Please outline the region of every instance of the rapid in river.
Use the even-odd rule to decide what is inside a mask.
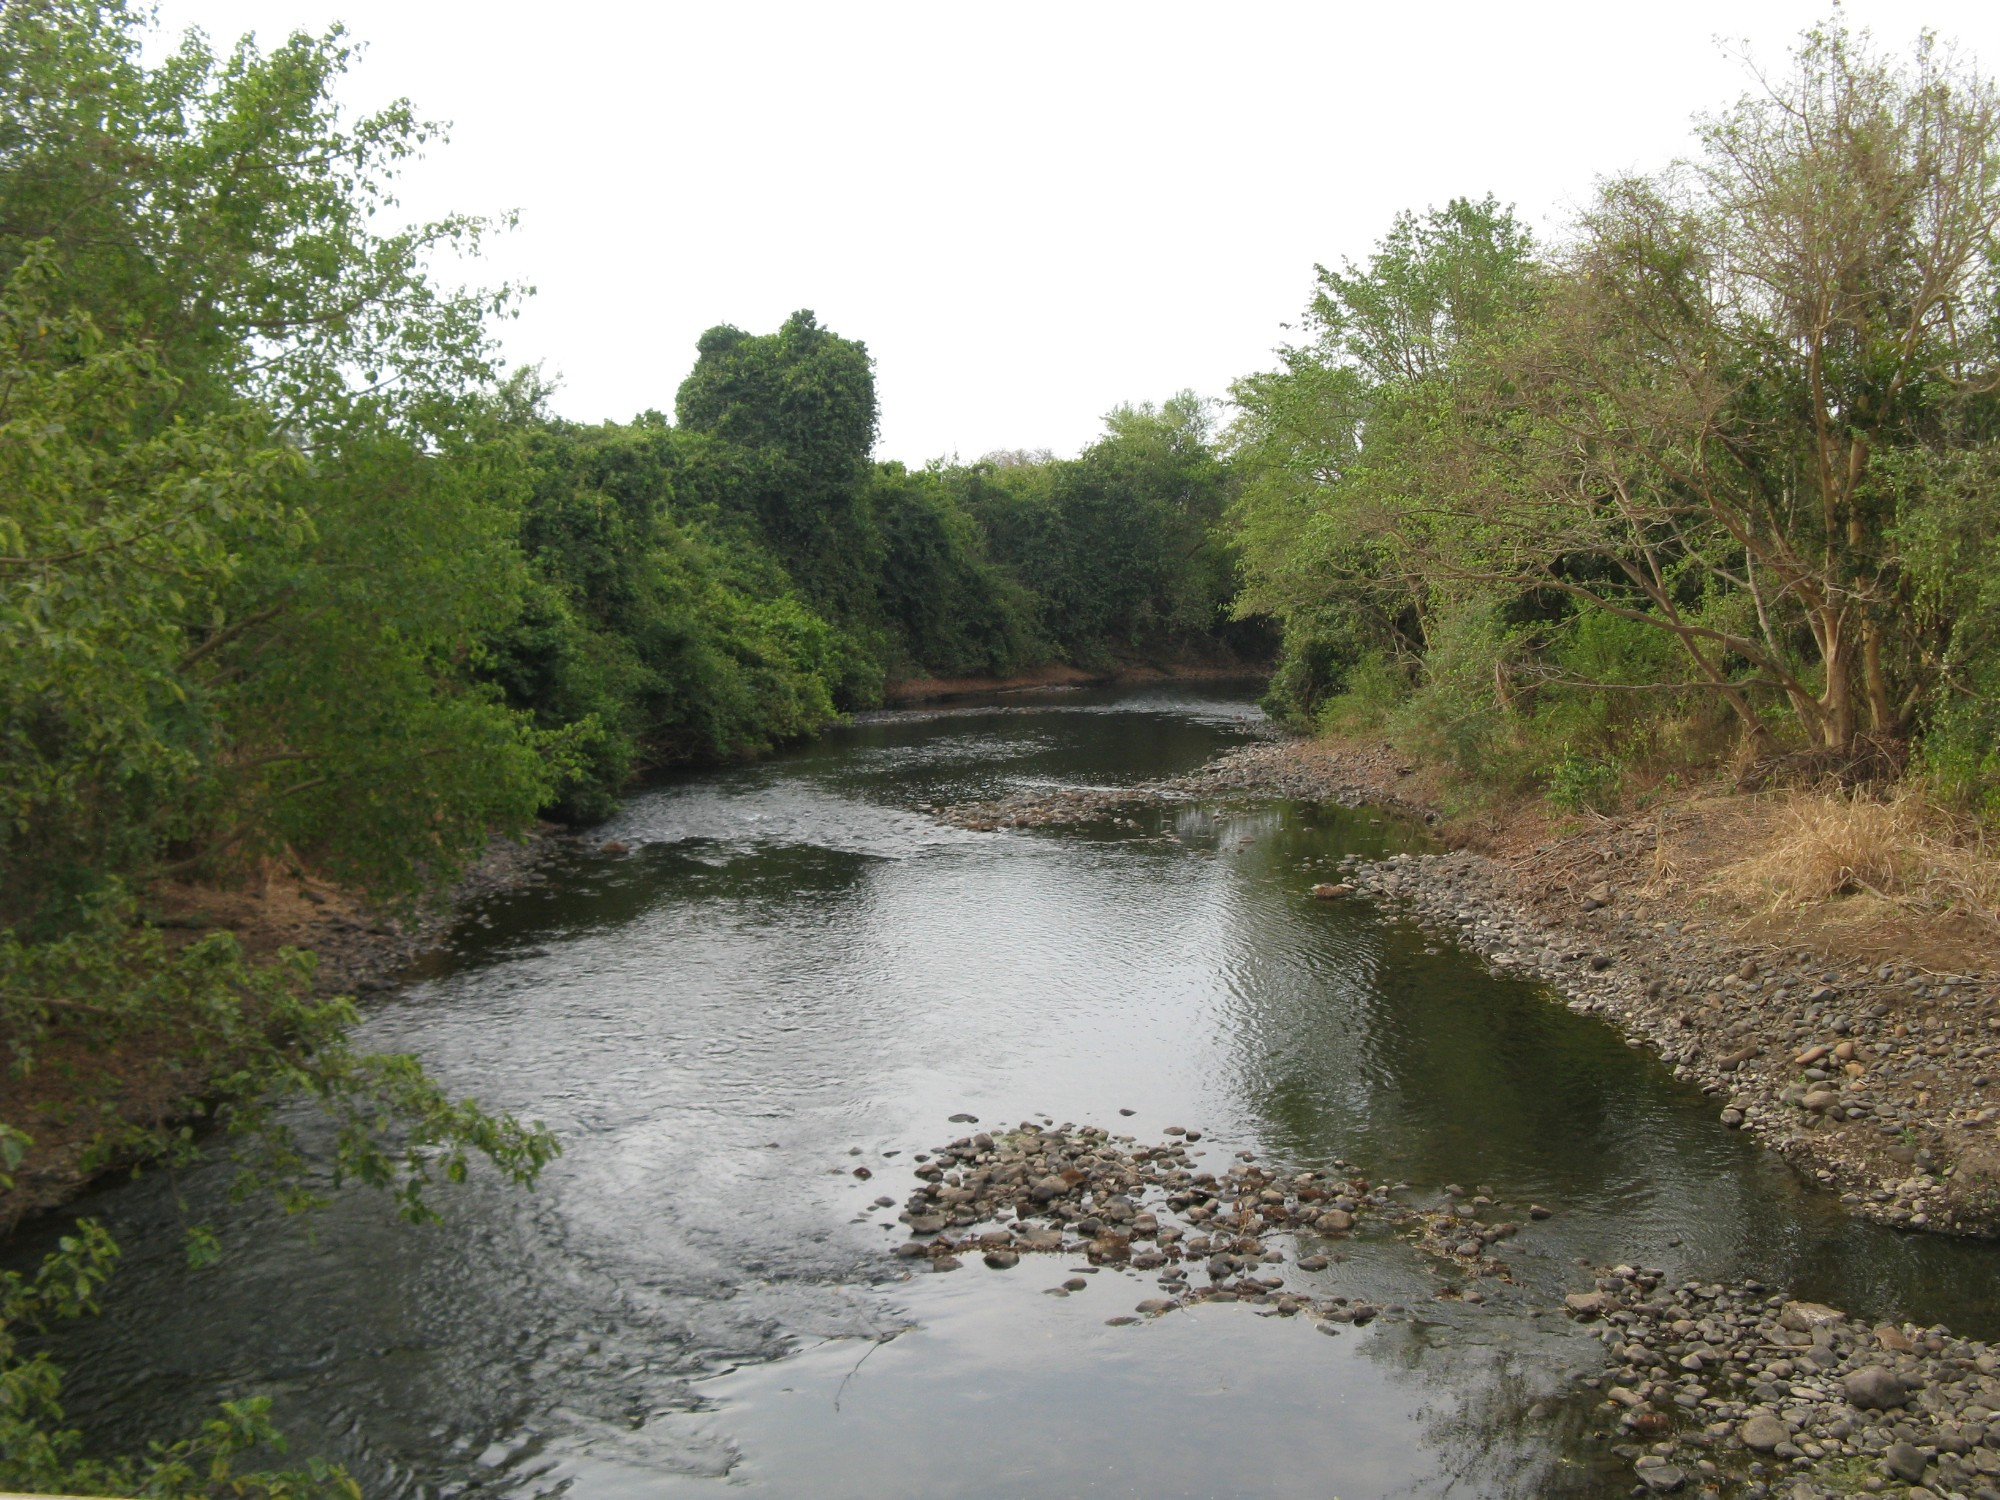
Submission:
[[[1554,1309],[1600,1263],[1652,1264],[1675,1276],[1753,1277],[1874,1316],[1912,1317],[1990,1338],[2000,1323],[2000,1260],[1993,1247],[1870,1228],[1716,1119],[1715,1105],[1608,1028],[1364,903],[1312,900],[1341,858],[1428,848],[1424,829],[1385,813],[1273,802],[1179,803],[1081,829],[966,831],[925,810],[1026,787],[1105,786],[1182,773],[1264,731],[1248,692],[1207,686],[1050,692],[865,717],[814,745],[763,763],[679,777],[637,792],[598,836],[628,850],[563,854],[542,884],[470,908],[447,946],[366,1017],[363,1042],[420,1054],[452,1091],[553,1126],[565,1149],[533,1194],[482,1181],[439,1195],[445,1223],[413,1231],[369,1194],[346,1194],[309,1228],[258,1206],[219,1212],[224,1166],[100,1187],[74,1207],[106,1219],[128,1250],[103,1318],[61,1333],[52,1349],[72,1370],[70,1414],[107,1446],[186,1429],[218,1400],[270,1393],[294,1452],[345,1461],[374,1496],[1181,1497],[1577,1496],[1625,1493],[1632,1475],[1589,1431],[1571,1377],[1603,1365],[1602,1346]],[[1324,1338],[1310,1319],[1220,1303],[1110,1327],[1159,1288],[1151,1275],[1101,1266],[1069,1297],[1044,1296],[1083,1262],[1058,1256],[938,1274],[894,1257],[915,1152],[1020,1121],[1087,1123],[1156,1143],[1170,1125],[1200,1132],[1197,1159],[1221,1173],[1244,1152],[1291,1171],[1343,1160],[1422,1205],[1448,1185],[1550,1210],[1503,1247],[1514,1278],[1477,1305],[1437,1295],[1457,1274],[1386,1229],[1359,1231],[1325,1270],[1285,1277],[1386,1308],[1377,1322]],[[187,1270],[176,1224],[212,1215],[230,1225],[221,1267]],[[28,1260],[54,1223],[20,1237],[11,1259]]]

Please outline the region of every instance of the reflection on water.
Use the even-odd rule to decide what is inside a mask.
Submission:
[[[1171,807],[1122,828],[976,834],[938,824],[922,808],[1036,784],[1110,785],[1183,771],[1258,730],[1254,709],[1226,697],[1154,689],[875,716],[794,756],[644,790],[603,833],[634,852],[572,857],[548,886],[488,902],[417,981],[366,1023],[371,1045],[419,1050],[453,1089],[552,1124],[567,1149],[534,1196],[477,1184],[450,1199],[442,1228],[412,1232],[358,1197],[331,1210],[313,1240],[261,1210],[239,1219],[226,1271],[195,1276],[175,1262],[173,1196],[159,1180],[104,1191],[89,1202],[132,1246],[107,1318],[57,1346],[78,1371],[72,1412],[110,1442],[188,1425],[216,1400],[269,1391],[300,1450],[342,1457],[377,1494],[721,1495],[725,1484],[777,1495],[1591,1495],[1616,1482],[1567,1422],[1526,1411],[1599,1356],[1594,1342],[1534,1309],[1574,1281],[1576,1260],[1640,1259],[1691,1276],[1757,1275],[1857,1309],[1994,1332],[1992,1251],[1853,1224],[1714,1117],[1711,1105],[1605,1028],[1359,904],[1316,904],[1304,893],[1342,855],[1416,848],[1422,833],[1372,813],[1285,805]],[[1241,1148],[1308,1167],[1340,1155],[1425,1197],[1449,1180],[1557,1210],[1505,1246],[1520,1283],[1480,1309],[1434,1298],[1447,1275],[1397,1240],[1363,1235],[1323,1277],[1329,1291],[1408,1306],[1409,1316],[1333,1337],[1246,1306],[1213,1305],[1132,1328],[1103,1325],[1155,1288],[1136,1274],[1105,1271],[1077,1298],[1044,1298],[1062,1263],[905,1280],[887,1257],[909,1154],[945,1138],[961,1110],[993,1123],[1043,1114],[1156,1136],[1168,1123],[1199,1127],[1216,1166]],[[197,1216],[223,1183],[199,1171],[180,1185]]]

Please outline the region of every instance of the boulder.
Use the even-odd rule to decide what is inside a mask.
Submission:
[[[1810,1333],[1821,1327],[1829,1327],[1844,1321],[1844,1314],[1828,1305],[1802,1301],[1789,1301],[1781,1310],[1779,1321],[1782,1326],[1793,1331]]]
[[[1738,1434],[1745,1446],[1755,1452],[1768,1453],[1790,1438],[1791,1432],[1785,1423],[1769,1412],[1760,1412],[1752,1415],[1740,1425]]]
[[[1883,1452],[1883,1463],[1892,1476],[1912,1484],[1920,1482],[1929,1461],[1927,1456],[1917,1447],[1907,1442],[1899,1441],[1890,1444]]]
[[[1886,1367],[1879,1365],[1867,1365],[1850,1372],[1844,1379],[1845,1394],[1850,1404],[1861,1410],[1885,1410],[1901,1406],[1907,1402],[1909,1393],[1902,1379]]]

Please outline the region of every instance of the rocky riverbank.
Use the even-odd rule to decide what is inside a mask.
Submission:
[[[913,1157],[915,1183],[899,1215],[911,1235],[892,1252],[901,1262],[943,1274],[977,1264],[1008,1274],[1051,1264],[1045,1295],[1105,1303],[1131,1287],[1131,1273],[1153,1274],[1158,1290],[1128,1305],[1093,1308],[1118,1327],[1201,1305],[1241,1303],[1259,1315],[1308,1319],[1326,1333],[1422,1316],[1421,1310],[1337,1294],[1335,1269],[1349,1240],[1372,1231],[1403,1235],[1440,1265],[1438,1298],[1476,1305],[1507,1284],[1509,1305],[1523,1301],[1496,1249],[1551,1210],[1500,1203],[1448,1184],[1428,1207],[1408,1202],[1409,1184],[1374,1182],[1358,1164],[1337,1160],[1325,1171],[1289,1171],[1240,1152],[1226,1170],[1207,1170],[1188,1147],[1201,1133],[1172,1126],[1151,1145],[1099,1127],[1024,1121],[1015,1128],[967,1134]],[[1631,1469],[1634,1493],[1809,1500],[1859,1493],[1890,1493],[1912,1500],[1997,1500],[2000,1482],[2000,1358],[1990,1346],[1932,1327],[1865,1323],[1756,1283],[1668,1285],[1659,1269],[1617,1265],[1562,1301],[1561,1312],[1596,1329],[1607,1355],[1602,1369],[1579,1378],[1574,1399],[1594,1408],[1596,1433]]]
[[[1187,1148],[1201,1133],[1169,1126],[1166,1141],[1148,1146],[1093,1126],[1047,1126],[1025,1121],[1011,1131],[967,1135],[914,1157],[917,1184],[899,1215],[912,1234],[893,1253],[939,1271],[957,1270],[974,1254],[992,1270],[1011,1270],[1037,1255],[1082,1260],[1063,1282],[1045,1289],[1055,1297],[1085,1292],[1101,1268],[1157,1273],[1160,1292],[1106,1320],[1120,1325],[1201,1302],[1250,1302],[1281,1316],[1304,1314],[1335,1324],[1366,1324],[1385,1311],[1299,1280],[1327,1270],[1342,1242],[1368,1220],[1422,1225],[1428,1217],[1393,1196],[1407,1185],[1374,1184],[1342,1162],[1326,1172],[1279,1173],[1257,1164],[1248,1152],[1220,1174],[1202,1168]]]
[[[1540,979],[1561,993],[1573,1010],[1605,1016],[1715,1098],[1722,1124],[1755,1133],[1865,1217],[1907,1228],[1990,1234],[2000,1227],[2000,1155],[1993,1124],[2000,1116],[2000,1013],[1991,976],[1975,973],[1931,973],[1906,964],[1855,965],[1806,949],[1737,942],[1656,905],[1603,859],[1603,880],[1554,892],[1537,907],[1521,899],[1518,872],[1486,856],[1459,852],[1350,866],[1353,894],[1401,909],[1485,956],[1497,970]]]
[[[1676,813],[1656,812],[1640,819],[1596,819],[1530,842],[1516,830],[1477,830],[1487,849],[1350,862],[1342,880],[1318,888],[1324,898],[1372,900],[1443,933],[1485,957],[1497,970],[1545,981],[1574,1009],[1604,1016],[1711,1094],[1723,1124],[1755,1133],[1863,1217],[1910,1229],[1978,1234],[2000,1233],[2000,986],[1985,968],[1939,968],[1936,956],[1859,955],[1766,919],[1751,929],[1716,918],[1693,882],[1662,879],[1663,854],[1676,834]],[[1381,806],[1441,824],[1410,766],[1387,748],[1292,740],[1245,747],[1190,775],[1127,789],[1041,791],[934,811],[959,826],[988,831],[1125,818],[1145,806],[1208,798],[1271,797]]]
[[[1611,1361],[1605,1373],[1584,1379],[1604,1421],[1616,1427],[1616,1453],[1634,1464],[1635,1494],[1694,1493],[1813,1500],[1860,1493],[1889,1493],[1915,1500],[1996,1500],[2000,1495],[2000,1355],[1987,1343],[1953,1337],[1945,1328],[1867,1323],[1820,1304],[1797,1301],[1761,1284],[1667,1286],[1657,1269],[1618,1266],[1598,1277],[1594,1288],[1566,1298],[1570,1315],[1596,1324]]]

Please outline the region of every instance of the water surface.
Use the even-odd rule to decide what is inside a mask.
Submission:
[[[447,1196],[445,1225],[414,1232],[358,1196],[323,1215],[312,1238],[270,1212],[233,1210],[227,1267],[195,1275],[177,1262],[174,1187],[200,1217],[225,1186],[216,1170],[97,1191],[82,1209],[108,1218],[130,1249],[104,1320],[63,1337],[75,1415],[107,1444],[187,1427],[217,1400],[269,1392],[296,1448],[349,1462],[371,1496],[1328,1496],[1606,1494],[1630,1482],[1553,1393],[1602,1358],[1585,1333],[1538,1311],[1586,1276],[1576,1263],[1633,1260],[1704,1280],[1751,1274],[1855,1310],[1993,1333],[2000,1278],[1993,1250],[1855,1224],[1607,1027],[1362,904],[1317,904],[1306,893],[1343,856],[1422,848],[1422,830],[1375,813],[1279,803],[1184,805],[1078,830],[962,832],[923,809],[1027,786],[1116,785],[1185,771],[1260,731],[1254,707],[1216,689],[1049,693],[867,719],[797,754],[646,789],[601,834],[631,852],[570,856],[546,886],[486,901],[406,989],[368,1016],[369,1045],[418,1051],[452,1090],[551,1124],[566,1148],[533,1195],[481,1183]],[[1245,1149],[1304,1169],[1341,1157],[1427,1201],[1446,1183],[1556,1210],[1502,1248],[1518,1280],[1478,1308],[1436,1298],[1458,1275],[1379,1231],[1358,1237],[1314,1287],[1410,1310],[1335,1338],[1248,1306],[1211,1305],[1128,1328],[1103,1324],[1157,1288],[1137,1274],[1105,1271],[1067,1301],[1043,1296],[1069,1262],[911,1277],[885,1253],[906,1232],[874,1198],[907,1194],[909,1155],[958,1134],[961,1111],[992,1125],[1031,1118],[1110,1125],[1151,1141],[1170,1123],[1199,1129],[1214,1170]]]

